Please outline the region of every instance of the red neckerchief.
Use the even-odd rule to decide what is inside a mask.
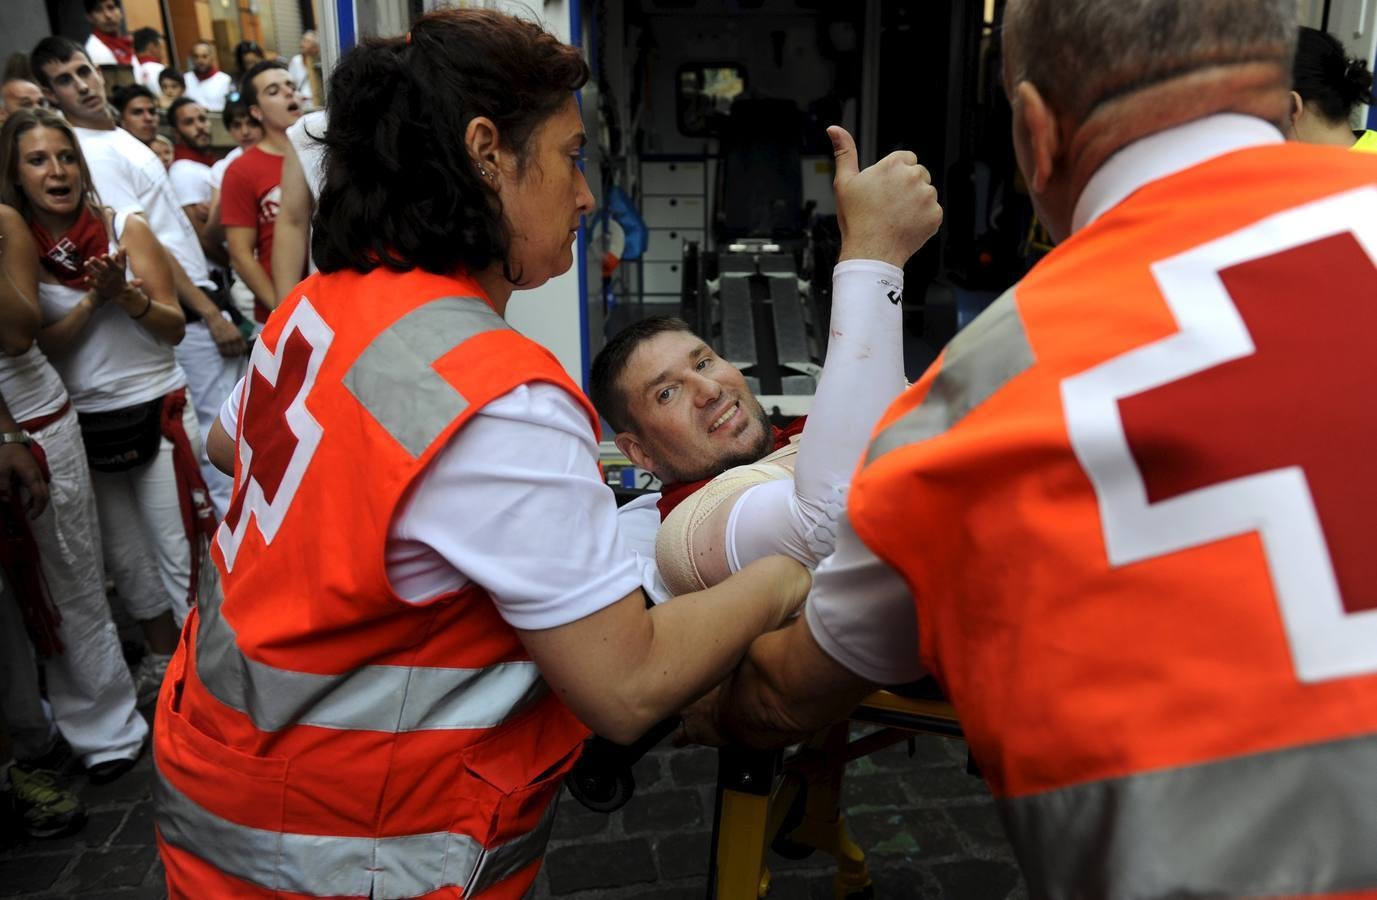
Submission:
[[[93,35],[112,52],[118,64],[123,65],[132,65],[135,54],[131,37],[120,35],[109,35],[100,31],[92,31]]]
[[[84,290],[87,286],[84,264],[87,259],[105,254],[108,250],[109,239],[102,220],[83,202],[76,222],[62,235],[55,239],[35,220],[30,223],[40,254],[40,261],[44,268],[62,283],[72,288]]]
[[[45,578],[38,563],[38,548],[29,525],[28,517],[19,493],[16,489],[11,492],[9,503],[0,504],[0,566],[17,599],[24,625],[39,655],[46,658],[63,653],[64,649],[58,630],[62,617],[53,600]],[[44,452],[37,442],[32,442],[28,448],[35,458],[45,481],[52,481]]]
[[[191,607],[196,604],[202,558],[217,525],[216,515],[194,451],[181,419],[187,403],[187,391],[180,387],[164,397],[161,413],[161,429],[163,437],[173,444],[174,477],[177,483],[180,508],[184,529],[191,552],[187,602]]]
[[[142,64],[155,63],[160,63],[161,59],[156,56],[148,56],[136,54],[138,62]]]
[[[188,145],[179,142],[174,145],[174,160],[189,160],[210,166],[219,160],[213,153],[200,151]]]
[[[198,82],[203,82],[211,78],[215,75],[219,73],[220,70],[216,66],[212,66],[204,76],[197,74],[194,70],[190,73],[196,78]]]
[[[664,484],[661,489],[661,497],[657,504],[662,521],[681,503],[709,482],[711,477],[693,482]],[[803,416],[795,419],[784,428],[772,427],[773,452],[783,449],[794,436],[802,433],[807,417]]]

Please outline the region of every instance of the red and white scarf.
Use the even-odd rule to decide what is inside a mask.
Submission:
[[[88,259],[108,253],[109,238],[102,221],[84,202],[76,221],[61,235],[55,238],[35,220],[30,223],[38,248],[42,266],[63,284],[76,289],[84,289],[88,286],[84,263]]]
[[[97,30],[91,33],[112,52],[117,63],[121,65],[132,65],[134,60],[134,49],[131,37],[123,35],[111,35]]]

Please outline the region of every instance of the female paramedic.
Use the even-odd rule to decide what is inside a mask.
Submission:
[[[324,183],[314,227],[313,254],[320,269],[275,310],[257,345],[237,408],[234,501],[212,545],[214,584],[205,584],[159,698],[155,729],[159,843],[172,897],[520,897],[535,879],[552,819],[554,797],[589,728],[627,742],[722,679],[756,635],[779,625],[800,603],[810,580],[802,566],[779,557],[764,559],[714,588],[647,612],[635,557],[622,547],[611,493],[598,477],[596,415],[551,355],[507,326],[502,316],[515,290],[534,287],[570,268],[576,227],[593,202],[579,165],[584,133],[574,94],[589,74],[578,54],[533,24],[489,10],[457,9],[427,14],[404,37],[369,41],[347,54],[331,78]]]
[[[1330,144],[1359,151],[1377,152],[1377,133],[1369,130],[1355,133],[1350,123],[1355,108],[1372,102],[1373,76],[1366,62],[1360,58],[1347,56],[1343,44],[1331,34],[1302,25],[1293,66],[1290,123],[1286,133],[1290,139],[1307,143]]]

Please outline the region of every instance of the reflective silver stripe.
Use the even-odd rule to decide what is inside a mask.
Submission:
[[[466,895],[480,896],[489,888],[503,881],[542,856],[552,830],[559,798],[563,788],[555,791],[553,799],[537,826],[525,834],[511,840],[492,852],[485,854],[476,871]]]
[[[477,893],[542,857],[553,822],[556,803],[552,802],[535,829],[486,853],[479,842],[470,836],[445,831],[381,838],[345,837],[277,832],[236,824],[200,806],[171,784],[159,769],[156,784],[156,822],[163,840],[209,863],[221,872],[266,888],[314,896],[401,898],[420,896],[444,887],[464,887],[466,896]]]
[[[408,313],[374,339],[345,374],[343,384],[382,426],[414,457],[419,457],[449,424],[467,408],[469,402],[432,367],[437,360],[467,339],[481,333],[509,328],[505,321],[483,301],[472,297],[448,297],[437,299]]]
[[[367,666],[336,676],[283,670],[245,657],[239,650],[234,630],[221,613],[219,598],[212,592],[201,597],[196,659],[197,674],[204,686],[220,702],[247,715],[259,730],[273,732],[297,724],[329,728],[397,733],[428,730],[489,728],[501,724],[539,699],[548,690],[533,661],[504,662],[477,669],[390,666]]]
[[[1002,802],[1000,808],[1033,893],[1040,896],[1109,898],[1302,895],[1377,887],[1377,734],[1364,737],[1259,754],[1082,785]]]
[[[1014,297],[1014,289],[1009,289],[949,343],[941,359],[941,368],[935,377],[928,393],[917,407],[892,423],[873,440],[866,457],[867,465],[892,450],[935,437],[947,431],[1011,380],[1032,366],[1035,361]]]

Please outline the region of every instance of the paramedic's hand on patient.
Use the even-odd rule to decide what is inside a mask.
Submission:
[[[519,636],[550,687],[586,725],[599,734],[624,745],[633,743],[657,723],[693,703],[709,686],[719,683],[741,660],[752,640],[779,627],[800,608],[811,584],[811,573],[797,562],[779,555],[755,561],[714,587],[678,597],[647,612],[644,592],[638,589],[612,605],[569,624],[538,631],[518,630]]]
[[[839,259],[876,259],[900,267],[935,234],[942,221],[942,212],[928,172],[911,151],[895,151],[863,171],[859,170],[856,146],[850,134],[838,125],[826,129],[834,147],[835,163],[834,190],[842,241]]]

